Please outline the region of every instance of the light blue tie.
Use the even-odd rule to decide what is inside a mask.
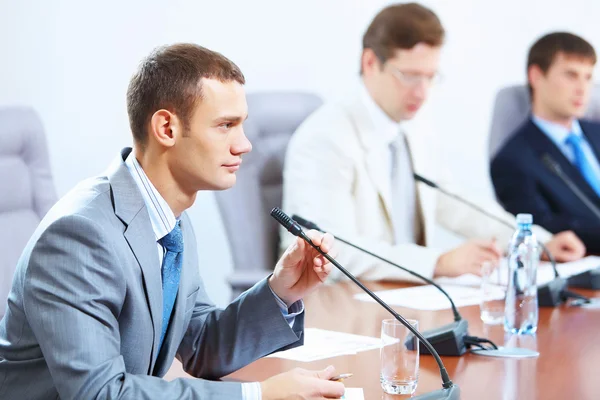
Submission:
[[[575,156],[575,165],[596,193],[600,196],[600,183],[597,176],[595,175],[590,161],[583,149],[583,139],[581,135],[570,133],[566,139],[565,143],[571,147]]]
[[[167,329],[179,286],[182,263],[183,238],[179,222],[178,221],[173,230],[158,241],[166,250],[162,264],[163,311],[161,335],[160,339],[158,353],[160,351]]]

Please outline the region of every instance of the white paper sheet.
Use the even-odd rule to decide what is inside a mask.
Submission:
[[[431,285],[424,285],[401,289],[397,289],[375,292],[381,299],[390,305],[430,311],[447,309],[451,308],[449,301],[438,289]],[[481,295],[479,287],[474,287],[455,285],[441,285],[443,289],[447,292],[454,302],[457,307],[480,304]],[[359,300],[375,302],[367,294],[358,294],[354,296]],[[501,294],[498,298],[503,298]]]
[[[577,261],[557,264],[557,269],[561,277],[566,278],[586,272],[600,267],[600,257],[596,256],[589,256]],[[446,284],[479,287],[481,283],[481,278],[475,275],[470,274],[466,274],[455,278],[439,278],[434,281],[439,284]],[[554,279],[554,272],[549,262],[541,262],[538,267],[537,282],[537,286],[542,285],[547,283]],[[504,259],[500,268],[507,268],[506,259]],[[508,274],[500,273],[500,277],[508,277]],[[506,281],[498,283],[507,283]]]
[[[364,396],[363,389],[361,388],[345,388],[345,393],[342,399],[347,400],[364,400]]]
[[[443,294],[431,285],[425,285],[414,287],[375,292],[377,295],[390,305],[399,306],[414,309],[432,311],[436,310],[451,309],[450,304]],[[457,307],[476,305],[480,304],[482,294],[480,288],[482,278],[471,274],[466,274],[455,278],[439,278],[435,280],[450,295]],[[561,277],[567,278],[600,267],[600,257],[590,256],[574,262],[558,264],[557,269]],[[554,279],[554,274],[550,262],[541,262],[538,268],[537,285],[542,285]],[[374,302],[368,295],[363,293],[353,296],[357,299]],[[506,285],[508,277],[508,273],[499,272],[498,277],[506,277],[506,279],[500,278],[500,282],[493,282]],[[502,291],[497,291],[498,300],[503,297]],[[507,268],[506,260],[504,260],[500,268]]]
[[[370,337],[312,328],[306,328],[304,334],[304,345],[299,347],[271,354],[267,356],[292,360],[303,362],[308,362],[343,355],[355,354],[358,352],[378,348],[380,347],[380,338]]]

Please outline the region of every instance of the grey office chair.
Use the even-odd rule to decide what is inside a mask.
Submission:
[[[273,207],[280,207],[282,202],[282,173],[285,153],[289,140],[302,121],[322,104],[321,98],[313,94],[293,92],[260,92],[247,95],[249,117],[244,125],[245,133],[253,145],[253,151],[244,157],[242,166],[238,172],[235,186],[231,189],[216,193],[216,199],[222,217],[232,253],[234,268],[234,272],[228,279],[234,298],[273,271],[277,259],[278,251],[278,225],[270,216],[270,212]]]
[[[6,302],[11,285],[16,264],[28,240],[43,217],[57,199],[51,172],[45,134],[41,121],[33,109],[22,107],[0,108],[0,267],[0,318],[5,314]]]
[[[488,144],[489,158],[490,162],[512,136],[516,130],[527,118],[531,110],[529,93],[526,85],[515,85],[501,89],[496,96],[493,112],[490,135]],[[596,85],[593,90],[590,104],[586,113],[585,118],[593,120],[600,121],[600,85]]]

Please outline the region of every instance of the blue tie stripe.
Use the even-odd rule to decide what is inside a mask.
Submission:
[[[178,221],[173,230],[158,241],[166,250],[162,264],[163,311],[161,333],[158,353],[160,351],[166,333],[178,290],[180,279],[182,264],[183,238],[179,222]]]
[[[574,153],[575,159],[575,165],[589,184],[600,197],[600,183],[597,176],[594,173],[591,162],[588,158],[583,148],[583,138],[579,135],[572,133],[568,135],[565,143],[571,147]]]

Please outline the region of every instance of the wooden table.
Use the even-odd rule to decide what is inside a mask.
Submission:
[[[453,381],[461,387],[462,399],[500,399],[504,400],[523,399],[600,399],[600,310],[562,306],[557,308],[541,308],[537,336],[505,336],[501,326],[486,326],[479,320],[479,306],[464,307],[460,309],[461,315],[469,321],[469,334],[489,338],[499,345],[526,347],[540,352],[539,358],[515,359],[485,357],[467,353],[460,357],[442,357],[443,361]],[[375,303],[356,301],[352,296],[361,290],[348,282],[323,287],[306,299],[306,326],[377,337],[380,336],[381,320],[391,318],[387,312]],[[347,387],[364,387],[365,399],[400,399],[404,396],[390,396],[383,393],[379,381],[379,350],[371,350],[354,355],[337,357],[310,363],[302,363],[274,358],[261,359],[227,377],[243,381],[259,381],[296,367],[311,369],[320,369],[333,364],[339,373],[351,372],[355,375],[344,383]],[[433,357],[421,354],[419,381],[416,395],[441,388],[441,381],[438,369]],[[419,320],[420,330],[425,330],[452,322],[451,310],[431,312],[394,307],[405,317]],[[374,283],[367,285],[374,290],[392,289],[403,286],[399,284]],[[175,363],[166,379],[185,375]],[[586,296],[594,297],[594,291],[579,291]]]

